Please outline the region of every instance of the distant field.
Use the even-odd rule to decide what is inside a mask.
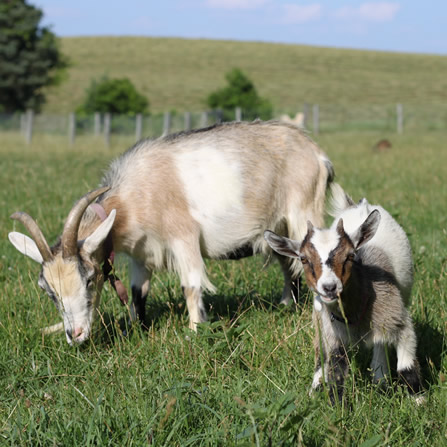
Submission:
[[[67,80],[60,86],[48,90],[48,103],[44,111],[58,113],[71,112],[82,102],[85,90],[93,79],[106,75],[113,78],[128,77],[151,102],[151,110],[156,113],[174,109],[181,112],[188,110],[199,111],[205,107],[204,101],[209,93],[225,84],[224,74],[234,67],[239,67],[253,80],[261,95],[271,100],[276,110],[295,112],[302,109],[304,103],[355,105],[383,104],[390,105],[399,102],[406,104],[441,104],[447,101],[447,56],[377,52],[267,43],[132,37],[81,37],[61,39],[61,49],[70,59],[72,64],[67,73]]]
[[[153,283],[153,298],[148,301],[147,310],[153,324],[148,332],[137,330],[123,337],[119,327],[127,313],[107,286],[100,307],[103,322],[91,342],[70,349],[63,335],[41,336],[40,328],[59,321],[55,307],[37,286],[38,266],[14,250],[7,240],[8,231],[24,229],[7,217],[16,210],[25,210],[37,219],[50,243],[54,241],[74,200],[90,188],[94,188],[109,160],[132,143],[132,139],[113,138],[110,150],[92,137],[79,138],[75,149],[70,149],[66,137],[37,136],[29,148],[19,136],[0,134],[0,329],[0,445],[85,446],[101,445],[126,446],[297,446],[442,446],[447,442],[447,300],[447,233],[446,132],[407,134],[391,137],[392,147],[388,153],[374,154],[370,148],[383,134],[365,131],[360,133],[345,132],[319,136],[318,141],[334,162],[338,182],[357,200],[363,196],[386,207],[407,230],[413,250],[416,273],[411,310],[419,342],[418,354],[427,391],[427,403],[419,407],[399,388],[382,393],[369,383],[368,356],[356,355],[351,362],[353,371],[347,383],[348,406],[331,408],[324,392],[312,398],[307,397],[313,370],[313,358],[310,295],[305,287],[298,307],[278,309],[282,283],[278,265],[264,271],[262,258],[208,263],[209,277],[217,287],[217,295],[205,297],[211,323],[203,326],[196,337],[188,332],[185,305],[177,278],[172,275],[156,274]],[[124,261],[118,267],[122,279],[129,284]]]

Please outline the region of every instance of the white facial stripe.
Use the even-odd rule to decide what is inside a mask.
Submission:
[[[331,267],[327,266],[327,261],[331,252],[339,245],[340,237],[336,231],[329,229],[320,230],[316,228],[310,241],[315,248],[317,253],[320,257],[321,267],[322,268],[320,277],[317,280],[317,292],[324,297],[326,294],[324,286],[330,284],[335,284],[338,293],[342,290],[342,285],[341,281],[334,272]]]
[[[312,237],[310,241],[314,246],[316,250],[320,257],[322,264],[324,265],[329,257],[330,252],[335,249],[338,245],[340,241],[339,234],[335,231],[328,229],[323,230],[315,229]]]

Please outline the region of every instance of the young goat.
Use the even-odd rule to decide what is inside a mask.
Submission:
[[[201,294],[203,289],[215,290],[206,275],[203,258],[220,259],[236,259],[256,253],[267,254],[270,250],[263,237],[264,230],[269,228],[293,238],[302,238],[306,231],[306,220],[311,219],[320,226],[323,222],[326,191],[333,178],[333,167],[324,153],[296,127],[289,124],[257,121],[252,123],[230,123],[140,142],[112,163],[102,182],[103,187],[82,197],[71,211],[66,221],[60,243],[50,248],[36,223],[25,212],[12,215],[26,226],[33,239],[16,232],[10,233],[10,240],[19,251],[43,265],[38,283],[55,302],[61,312],[68,343],[81,343],[89,337],[104,280],[108,273],[107,268],[112,251],[123,252],[131,256],[132,317],[144,320],[144,310],[153,271],[165,267],[178,273],[186,300],[192,329],[207,318]],[[297,278],[302,268],[299,262],[281,257],[280,261],[285,277],[283,301],[291,300],[291,281]]]
[[[410,393],[415,394],[422,390],[416,351],[416,338],[411,318],[406,308],[409,302],[413,279],[413,271],[410,244],[404,231],[385,209],[379,206],[371,205],[363,198],[356,206],[338,185],[334,185],[333,191],[334,222],[329,229],[317,229],[309,221],[307,235],[300,243],[267,231],[265,237],[271,247],[279,254],[300,259],[303,265],[307,283],[315,294],[313,318],[315,329],[315,372],[311,390],[321,387],[322,380],[329,384],[331,400],[342,399],[344,380],[348,371],[348,361],[345,346],[363,341],[369,346],[373,346],[373,356],[371,365],[374,381],[379,382],[388,372],[386,349],[389,344],[397,349],[397,372],[408,387]]]

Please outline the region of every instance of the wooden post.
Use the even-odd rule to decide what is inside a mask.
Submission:
[[[242,111],[241,107],[236,107],[235,110],[235,120],[238,122],[242,121]]]
[[[27,144],[30,144],[32,139],[33,127],[34,116],[34,112],[31,108],[26,111],[26,125],[25,136]]]
[[[101,132],[101,115],[99,112],[95,112],[94,117],[94,134],[95,136],[99,136]]]
[[[104,134],[106,146],[109,147],[110,145],[111,124],[111,115],[110,113],[106,113],[104,117]]]
[[[137,141],[141,140],[142,136],[142,131],[143,117],[141,113],[140,113],[136,115],[136,124],[135,137],[136,141]]]
[[[163,127],[163,135],[168,135],[170,131],[171,127],[171,113],[169,112],[165,112],[164,116]]]
[[[76,118],[75,113],[70,113],[69,116],[68,128],[69,140],[70,145],[73,145],[75,140],[76,128]]]
[[[303,116],[304,114],[303,121],[303,128],[306,128],[309,116],[309,105],[308,103],[304,103],[303,108]]]
[[[208,126],[208,112],[206,111],[204,111],[201,116],[201,121],[200,126],[203,128]]]
[[[398,134],[402,134],[403,132],[403,107],[400,103],[396,105],[397,123],[397,132]]]
[[[319,106],[318,104],[314,104],[313,107],[313,132],[316,136],[319,132]]]
[[[218,123],[218,124],[222,123],[223,119],[223,111],[221,109],[217,109],[216,112],[216,123]]]
[[[192,117],[190,112],[185,112],[184,117],[184,129],[187,131],[191,130],[192,126]]]

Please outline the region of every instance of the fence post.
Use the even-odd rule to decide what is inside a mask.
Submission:
[[[303,128],[306,128],[309,116],[309,105],[308,103],[304,103],[303,108]]]
[[[26,124],[25,135],[26,141],[28,145],[31,143],[33,130],[34,112],[32,109],[27,109],[26,114]]]
[[[397,123],[397,132],[398,134],[402,134],[403,132],[403,107],[400,103],[396,105]]]
[[[216,123],[218,124],[222,123],[223,119],[223,113],[222,109],[217,109],[216,112]]]
[[[137,141],[141,140],[142,136],[142,127],[143,117],[141,113],[140,113],[136,115],[136,124],[135,137],[136,141]]]
[[[70,113],[69,116],[68,130],[69,136],[69,141],[70,145],[73,145],[75,140],[76,128],[76,118],[75,113]]]
[[[242,121],[242,111],[241,107],[236,107],[235,110],[235,120],[239,122]]]
[[[95,136],[99,136],[101,132],[101,115],[99,112],[95,112],[94,117],[94,134]]]
[[[192,126],[192,117],[190,112],[185,112],[184,117],[184,129],[187,131],[191,130]]]
[[[208,126],[208,112],[206,111],[204,111],[201,116],[201,119],[200,126],[203,128]]]
[[[111,115],[110,113],[106,113],[104,117],[104,134],[106,146],[109,147],[110,145],[111,124]]]
[[[313,107],[313,132],[316,136],[319,132],[319,106],[318,104],[314,104]]]
[[[170,112],[166,112],[164,113],[163,128],[163,135],[168,135],[170,131],[171,125],[171,114]]]

